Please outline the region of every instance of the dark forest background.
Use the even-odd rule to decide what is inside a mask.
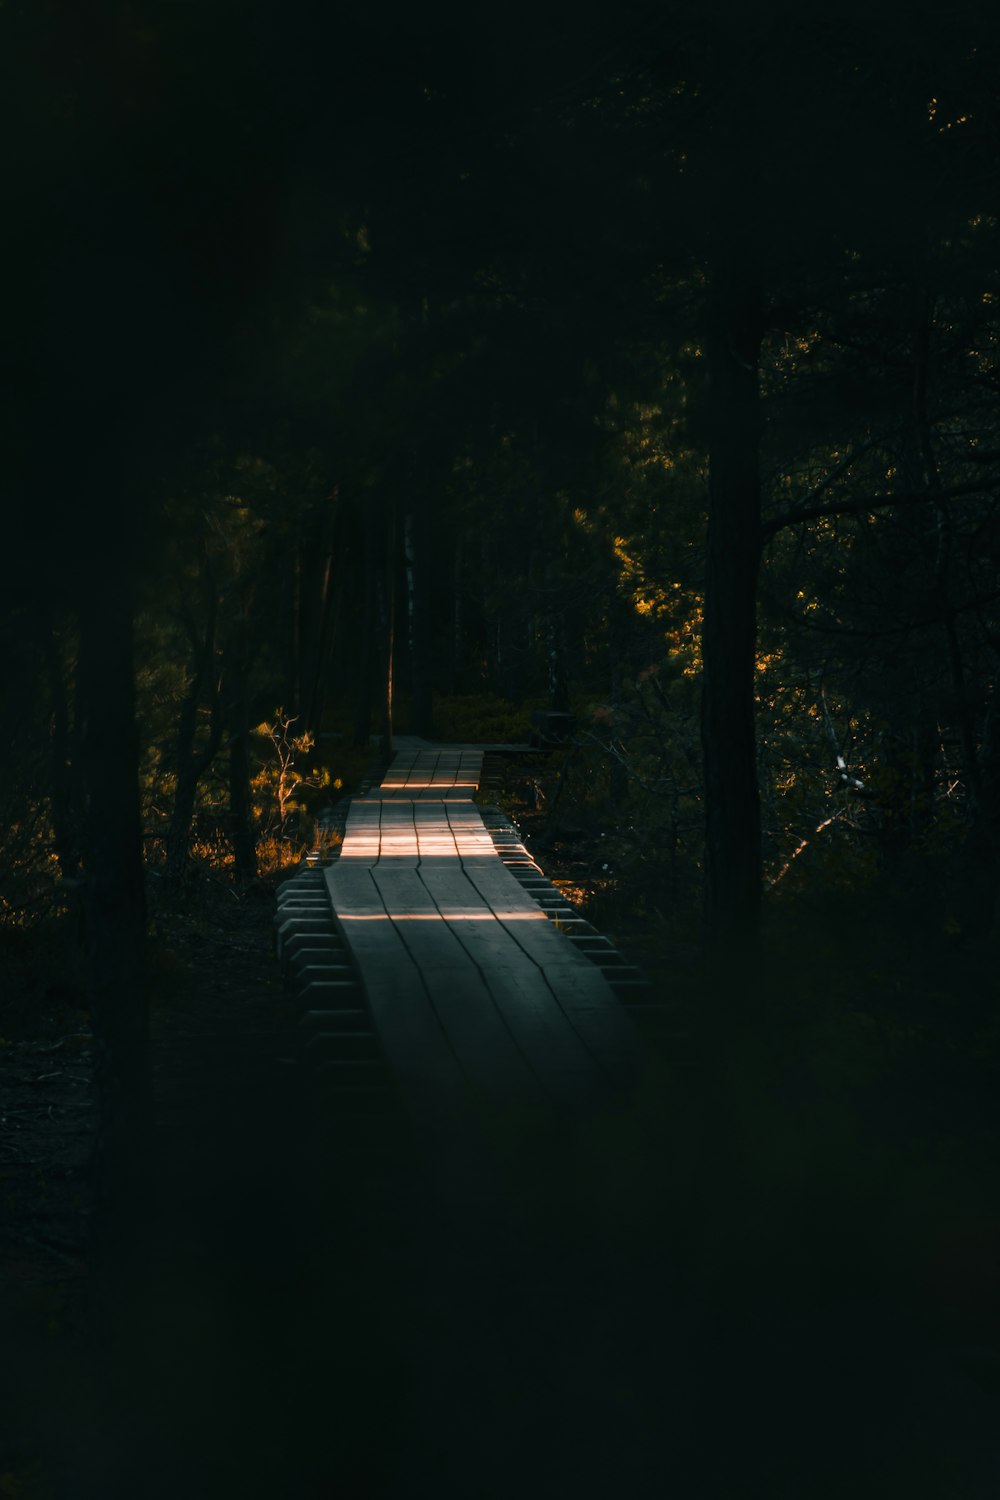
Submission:
[[[152,1135],[148,976],[169,954],[165,912],[190,908],[224,883],[245,903],[302,856],[316,822],[402,734],[481,742],[543,741],[543,770],[508,790],[585,910],[639,953],[659,992],[678,995],[728,1098],[770,1097],[776,1069],[809,1117],[769,1116],[735,1178],[781,1195],[820,1161],[854,1227],[888,1194],[896,1211],[879,1251],[968,1358],[983,1391],[998,1383],[1000,1214],[987,1186],[996,1167],[1000,838],[1000,66],[997,25],[981,7],[839,7],[827,16],[790,5],[414,7],[404,14],[257,0],[111,6],[9,3],[2,8],[4,92],[15,125],[4,151],[2,477],[4,585],[0,606],[0,950],[9,978],[0,1041],[67,996],[92,1025],[100,1110],[93,1275],[106,1300],[141,1251]],[[709,1214],[710,1259],[726,1237]]]

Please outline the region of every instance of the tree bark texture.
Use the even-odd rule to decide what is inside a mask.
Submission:
[[[706,917],[709,942],[730,955],[754,951],[758,945],[761,896],[761,839],[755,727],[756,590],[761,548],[760,423],[758,370],[762,332],[761,299],[755,286],[730,269],[719,275],[713,289],[712,324],[709,341],[710,465],[705,612],[703,634],[702,738],[704,761],[706,829]]]
[[[80,689],[84,723],[83,752],[86,811],[86,917],[99,1126],[93,1161],[95,1274],[99,1301],[103,1311],[118,1303],[125,1284],[142,1275],[151,1173],[152,1121],[148,1010],[144,968],[146,920],[135,713],[131,609],[119,578],[94,588],[80,608]]]
[[[432,600],[433,556],[426,494],[415,496],[412,514],[412,588],[411,647],[412,727],[414,734],[433,739],[433,676],[431,604]]]
[[[249,669],[245,629],[241,627],[234,642],[229,679],[231,696],[229,708],[229,808],[234,859],[234,874],[238,881],[255,880],[257,873],[257,860],[250,781],[250,736]]]
[[[367,747],[370,743],[373,703],[375,605],[377,553],[373,503],[370,498],[355,530],[355,552],[360,566],[356,565],[356,581],[355,608],[353,612],[353,637],[351,649],[354,672],[353,677],[354,743],[357,748]]]
[[[302,710],[303,655],[305,630],[304,625],[303,575],[302,542],[297,539],[292,552],[291,565],[290,656],[289,677],[291,713],[298,716]]]
[[[325,529],[325,544],[320,589],[316,640],[305,729],[317,737],[320,732],[328,696],[332,654],[335,636],[336,601],[343,589],[343,549],[340,543],[339,515],[335,510]],[[336,490],[331,502],[336,503]]]
[[[47,618],[40,622],[51,706],[50,777],[55,853],[63,879],[74,880],[79,870],[80,844],[80,817],[75,794],[77,777],[72,746],[65,663],[54,620]]]
[[[181,707],[175,753],[176,787],[167,844],[166,868],[168,877],[174,879],[181,875],[187,863],[198,783],[211,764],[219,747],[222,727],[218,683],[214,679],[217,600],[213,591],[204,638],[197,644],[192,664],[191,685]],[[211,721],[207,743],[196,754],[195,745],[199,711],[207,684],[211,684]]]
[[[388,760],[393,754],[393,707],[394,685],[396,549],[395,510],[389,505],[380,517],[378,550],[381,554],[380,565],[376,562],[375,579],[379,648],[378,652],[381,720],[381,748],[383,756]]]
[[[449,673],[448,692],[456,695],[464,685],[465,656],[463,638],[465,624],[462,593],[463,583],[463,554],[461,537],[456,535],[453,542],[451,554],[449,616]]]

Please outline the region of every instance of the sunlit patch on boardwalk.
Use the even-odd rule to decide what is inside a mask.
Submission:
[[[378,790],[352,802],[340,858],[324,873],[334,912],[362,980],[385,1055],[417,1114],[452,1119],[474,1100],[480,1107],[586,1108],[636,1077],[639,1051],[636,1033],[602,974],[560,933],[502,862],[472,798],[483,768],[480,751],[427,748],[399,754]]]

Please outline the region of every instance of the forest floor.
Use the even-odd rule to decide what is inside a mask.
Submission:
[[[288,1008],[272,950],[273,885],[263,882],[238,898],[221,879],[202,875],[180,901],[154,908],[154,1062],[160,1144],[153,1272],[135,1295],[136,1363],[109,1362],[92,1344],[85,1274],[86,1163],[91,1137],[87,1022],[70,986],[31,980],[22,954],[0,1018],[0,1091],[5,1119],[0,1156],[0,1413],[0,1500],[139,1500],[362,1496],[655,1496],[838,1500],[845,1494],[982,1500],[1000,1493],[1000,1215],[994,1057],[982,1057],[981,1030],[943,1061],[932,1046],[886,1049],[884,1016],[860,1023],[822,1005],[808,1028],[718,1010],[688,946],[622,918],[610,934],[665,995],[681,989],[695,1048],[653,1044],[648,1085],[630,1109],[563,1137],[515,1141],[503,1198],[475,1219],[441,1197],[404,1141],[316,1131],[291,1056]],[[525,808],[521,827],[547,873],[584,897],[598,852],[580,836],[546,841],[542,821]]]

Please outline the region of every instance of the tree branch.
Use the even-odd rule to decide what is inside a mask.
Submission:
[[[991,494],[1000,487],[1000,477],[993,483],[971,482],[938,492],[920,491],[888,496],[877,496],[820,506],[804,507],[773,518],[761,526],[761,541],[765,542],[784,529],[806,522],[841,515],[858,514],[919,504],[938,504],[944,500],[979,494],[984,495]]]

